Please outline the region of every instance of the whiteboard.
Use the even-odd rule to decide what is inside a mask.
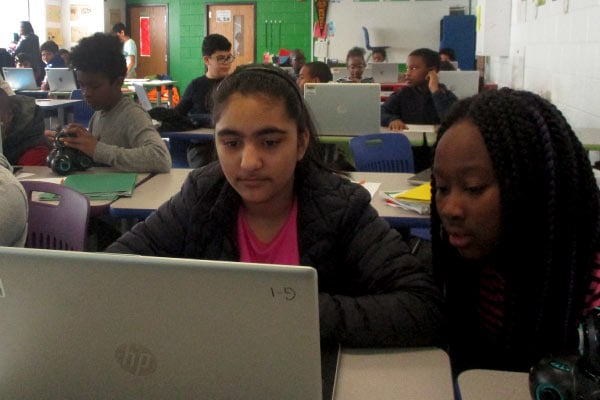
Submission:
[[[438,50],[440,41],[440,22],[443,16],[448,15],[450,7],[461,6],[465,7],[465,13],[469,13],[469,0],[408,0],[361,2],[350,0],[330,0],[327,12],[327,22],[332,21],[335,25],[335,35],[329,38],[328,58],[337,58],[340,63],[345,63],[346,52],[353,46],[366,47],[362,26],[369,30],[371,46],[384,45],[390,46],[387,51],[389,62],[405,63],[407,55],[414,49],[424,47]]]

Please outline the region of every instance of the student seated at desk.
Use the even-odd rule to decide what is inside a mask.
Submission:
[[[64,60],[59,53],[59,48],[57,44],[53,41],[50,40],[45,42],[40,46],[41,56],[43,61],[46,65],[46,69],[53,68],[65,68],[66,66]],[[49,90],[49,86],[47,80],[47,75],[45,75],[41,85],[41,90]]]
[[[218,161],[191,172],[179,193],[109,247],[107,251],[162,256],[313,266],[319,274],[320,327],[322,340],[352,346],[412,346],[431,345],[437,339],[441,322],[440,295],[427,269],[414,257],[400,235],[378,216],[370,204],[370,195],[363,187],[334,173],[323,164],[317,146],[317,133],[297,85],[286,71],[268,66],[252,65],[240,67],[220,84],[214,99],[215,139]]]
[[[438,125],[451,106],[458,98],[439,81],[438,73],[440,65],[440,57],[438,53],[430,49],[422,48],[413,51],[408,55],[406,81],[408,85],[393,93],[381,106],[381,126],[388,127],[392,130],[398,131],[406,129],[406,124],[421,124]]]
[[[302,94],[304,91],[304,84],[312,82],[315,83],[327,83],[332,81],[333,77],[332,73],[328,65],[322,62],[317,61],[315,62],[311,62],[303,65],[296,81]]]
[[[24,188],[13,174],[11,165],[5,157],[0,152],[0,221],[2,221],[0,228],[0,246],[22,247],[26,244],[28,216],[28,200]]]
[[[8,160],[13,165],[36,165],[41,166],[46,165],[46,158],[52,146],[50,141],[44,134],[44,117],[43,112],[32,97],[19,95],[8,96],[4,90],[0,89],[0,120],[2,123],[2,144],[4,154]]]
[[[202,50],[203,60],[206,67],[205,75],[196,78],[189,84],[175,109],[177,113],[191,120],[196,127],[212,127],[211,114],[212,107],[211,102],[212,93],[217,86],[230,72],[235,56],[231,54],[232,43],[221,34],[210,34],[203,39]],[[193,168],[200,167],[214,160],[213,150],[214,144],[211,140],[199,143],[194,143],[187,149],[188,163]]]
[[[349,75],[346,77],[338,79],[337,82],[342,83],[373,83],[374,81],[373,77],[362,77],[366,67],[366,61],[365,56],[366,52],[365,49],[358,47],[353,47],[348,51],[346,59],[346,64]]]
[[[530,92],[501,89],[462,100],[455,106],[439,128],[433,166],[431,224],[434,271],[443,287],[449,312],[449,351],[455,374],[467,369],[495,369],[527,372],[540,358],[565,351],[575,352],[578,344],[577,327],[587,313],[600,304],[599,202],[600,195],[586,151],[556,106]]]
[[[166,145],[153,125],[150,116],[139,105],[122,95],[121,88],[126,72],[125,60],[121,52],[121,42],[117,36],[97,33],[81,40],[71,53],[71,65],[76,71],[76,75],[86,102],[95,110],[89,124],[89,131],[79,124],[70,124],[63,130],[74,137],[63,137],[65,145],[78,149],[92,158],[94,162],[133,172],[168,172],[171,167],[171,157]],[[55,131],[46,131],[47,135],[54,138]]]

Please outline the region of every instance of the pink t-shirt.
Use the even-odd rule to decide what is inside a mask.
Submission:
[[[298,237],[297,236],[297,200],[295,199],[287,219],[285,223],[273,240],[269,243],[263,243],[258,240],[248,224],[245,214],[245,210],[242,206],[238,212],[237,223],[238,239],[240,254],[240,261],[245,262],[292,265],[299,265]]]

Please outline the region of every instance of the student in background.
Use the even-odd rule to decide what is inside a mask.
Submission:
[[[408,346],[431,345],[437,339],[441,322],[440,295],[427,271],[412,254],[399,234],[380,218],[370,204],[370,196],[364,188],[334,173],[323,164],[318,149],[317,133],[297,85],[288,73],[278,68],[251,65],[240,67],[223,81],[215,93],[213,112],[215,123],[215,139],[218,161],[191,172],[179,193],[109,247],[107,251],[161,256],[313,266],[319,274],[320,337],[324,343],[334,342],[352,346]]]
[[[92,158],[95,163],[108,165],[125,171],[138,172],[168,172],[171,167],[171,159],[168,149],[155,128],[149,115],[136,103],[122,95],[121,88],[126,72],[126,64],[121,52],[121,43],[115,35],[97,33],[92,36],[83,38],[71,53],[71,64],[74,69],[85,100],[95,111],[90,121],[89,131],[79,124],[70,124],[63,130],[74,136],[62,138],[65,145],[78,149]],[[54,131],[46,131],[47,135],[54,139]]]
[[[58,53],[59,49],[58,45],[54,42],[50,40],[43,43],[40,48],[42,60],[46,65],[46,69],[53,68],[65,68],[66,66],[63,59]],[[42,82],[41,87],[42,90],[50,90],[47,82],[47,76],[45,76]]]
[[[387,53],[385,49],[385,48],[380,47],[376,47],[375,49],[374,47],[371,53],[371,58],[372,62],[377,63],[386,62],[387,60]]]
[[[381,125],[395,131],[400,131],[406,129],[406,124],[439,124],[457,98],[453,93],[440,83],[438,74],[440,63],[440,58],[438,52],[425,48],[413,50],[408,56],[407,65],[406,81],[408,85],[393,93],[381,106]]]
[[[456,71],[456,67],[449,61],[442,60],[440,63],[440,67],[439,70],[442,71]]]
[[[528,371],[541,357],[577,349],[577,325],[591,309],[600,304],[599,235],[599,191],[585,150],[559,110],[549,102],[532,93],[505,89],[491,91],[460,101],[445,119],[439,129],[433,166],[431,227],[434,269],[446,295],[449,314],[449,351],[455,373],[474,368]]]
[[[212,107],[212,94],[217,86],[230,72],[235,56],[231,53],[232,45],[227,38],[219,34],[210,34],[205,37],[202,44],[202,53],[206,71],[204,75],[194,79],[189,84],[175,109],[177,113],[191,120],[196,127],[212,127],[211,113]],[[202,166],[214,160],[213,148],[214,144],[211,140],[192,144],[187,151],[188,163],[193,169]]]
[[[69,50],[62,48],[63,49],[59,49],[58,54],[63,60],[65,65],[66,66],[68,67],[70,63],[70,54]]]
[[[290,60],[293,71],[294,78],[298,77],[301,69],[306,63],[306,58],[304,54],[301,49],[295,48],[297,49],[293,49],[290,53]]]
[[[302,93],[303,93],[305,83],[313,82],[314,83],[327,83],[332,81],[333,77],[332,73],[328,65],[322,62],[317,61],[305,64],[300,70],[300,72],[296,81]]]
[[[0,246],[21,247],[25,245],[27,237],[28,209],[28,202],[26,193],[23,187],[16,177],[12,174],[12,167],[5,157],[0,153],[0,220],[2,223],[0,226]]]
[[[2,136],[2,146],[4,155],[12,165],[29,165],[46,166],[46,158],[51,148],[51,143],[44,134],[44,114],[40,107],[36,105],[35,98],[21,95],[15,95],[9,96],[4,90],[0,89],[0,117]]]
[[[375,80],[371,77],[364,77],[363,79],[363,74],[366,67],[366,63],[365,56],[366,52],[363,48],[357,47],[353,47],[348,51],[346,59],[346,66],[349,74],[347,77],[338,79],[337,82],[344,83],[373,83]]]
[[[39,37],[34,33],[34,29],[29,21],[20,21],[20,35],[19,40],[16,44],[16,46],[12,52],[13,56],[22,53],[27,53],[32,64],[42,71],[42,80],[44,72],[43,70],[45,65],[41,58]]]
[[[136,76],[137,60],[137,47],[135,42],[130,36],[128,28],[122,23],[116,23],[112,28],[112,33],[118,36],[123,45],[122,51],[125,58],[127,71],[126,78],[130,78],[135,79],[137,75]]]
[[[16,68],[32,68],[37,86],[41,86],[45,73],[36,63],[32,62],[30,55],[26,53],[19,53],[15,56]]]
[[[439,51],[440,59],[441,61],[454,62],[456,61],[454,49],[450,48],[441,48]]]

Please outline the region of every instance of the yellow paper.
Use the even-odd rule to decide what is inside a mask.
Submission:
[[[426,201],[429,202],[431,199],[431,187],[429,182],[423,184],[408,190],[395,195],[394,198],[400,200]]]

